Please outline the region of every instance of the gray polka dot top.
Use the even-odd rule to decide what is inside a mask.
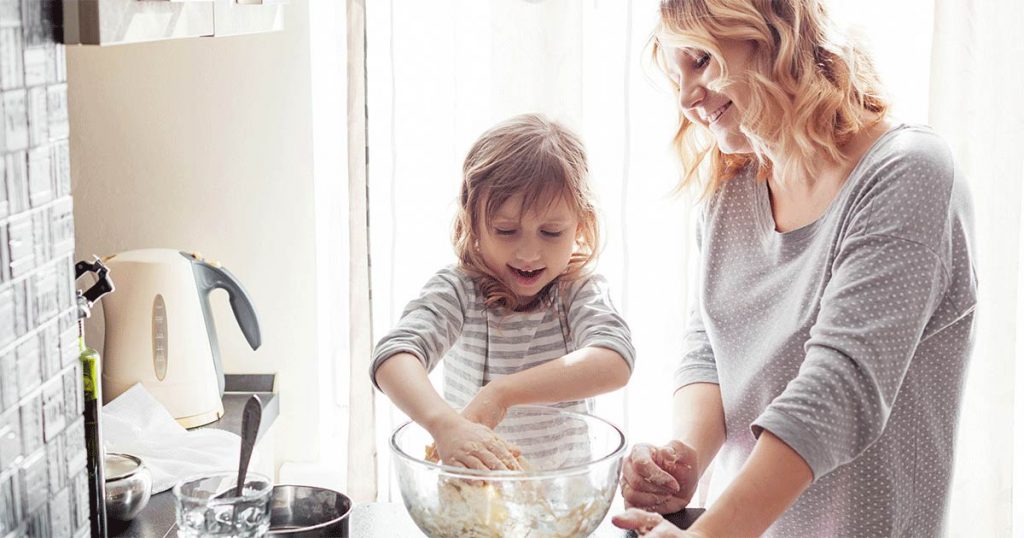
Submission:
[[[748,172],[729,181],[705,204],[697,233],[700,247],[699,295],[686,332],[686,351],[675,373],[676,387],[696,382],[719,383],[726,415],[727,439],[714,464],[709,503],[733,479],[753,449],[758,434],[766,428],[806,459],[814,474],[814,483],[766,533],[772,536],[934,536],[942,533],[953,463],[953,449],[965,370],[971,346],[977,282],[972,257],[972,215],[970,198],[945,143],[927,127],[899,125],[881,137],[864,156],[822,217],[805,227],[781,234],[775,230],[767,186]]]

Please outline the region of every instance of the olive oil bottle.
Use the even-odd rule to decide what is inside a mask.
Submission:
[[[84,336],[84,317],[79,318],[79,341],[80,359],[83,373],[84,401],[84,426],[86,439],[87,465],[89,488],[91,534],[93,538],[107,538],[107,525],[105,503],[105,493],[104,458],[102,438],[100,427],[101,387],[99,371],[100,357],[97,351],[85,345]],[[79,301],[85,300],[79,293]]]
[[[102,404],[100,371],[101,363],[99,353],[86,345],[84,335],[84,322],[91,314],[91,308],[100,297],[114,290],[113,284],[108,275],[108,270],[98,258],[92,263],[81,261],[75,264],[76,279],[88,272],[96,272],[97,282],[85,292],[79,290],[76,297],[78,309],[78,339],[83,378],[84,402],[84,423],[88,471],[91,533],[92,538],[107,538],[107,525],[105,499],[104,453],[101,430],[100,412]]]

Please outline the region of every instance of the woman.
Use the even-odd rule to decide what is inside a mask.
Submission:
[[[977,288],[971,253],[971,203],[947,147],[929,128],[892,121],[871,63],[861,51],[839,40],[820,0],[664,0],[653,40],[653,58],[677,91],[680,118],[675,144],[683,165],[682,186],[701,183],[705,194],[698,230],[700,251],[699,297],[687,331],[687,350],[675,373],[673,441],[664,446],[637,445],[625,461],[621,490],[629,511],[613,519],[617,525],[658,535],[729,536],[933,536],[941,533],[949,489],[962,384],[971,342]],[[715,459],[708,509],[685,534],[660,517],[688,506],[698,480]]]

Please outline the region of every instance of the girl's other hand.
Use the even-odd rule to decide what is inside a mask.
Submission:
[[[613,516],[612,523],[619,528],[635,531],[639,535],[654,538],[700,538],[704,535],[680,529],[657,513],[645,511],[635,508],[630,508],[625,513]]]
[[[636,444],[624,460],[621,487],[621,491],[627,508],[638,508],[661,514],[677,512],[688,505],[696,488],[699,477],[695,451],[683,443],[675,440],[664,446],[658,448],[648,444]]]
[[[515,445],[509,444],[488,427],[456,415],[454,419],[439,427],[436,432],[431,432],[434,437],[437,451],[441,459],[445,464],[481,470],[522,470],[517,459],[522,453]]]
[[[500,397],[497,383],[491,382],[483,387],[466,406],[461,413],[463,417],[493,430],[505,417],[508,407]]]

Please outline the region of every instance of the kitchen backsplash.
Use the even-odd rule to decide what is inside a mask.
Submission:
[[[0,305],[0,537],[27,536],[80,537],[89,535],[88,483],[84,435],[82,379],[78,359],[73,260],[74,244],[68,139],[69,135],[65,52],[59,36],[59,0],[0,0],[0,109],[3,120],[0,130]]]

